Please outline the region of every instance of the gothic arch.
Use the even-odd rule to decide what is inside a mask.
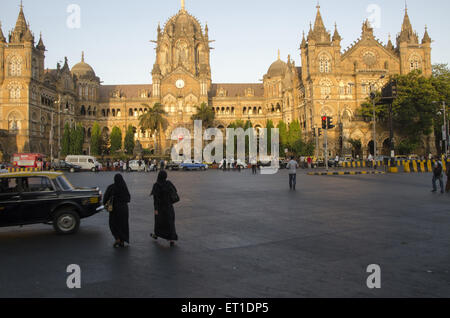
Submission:
[[[321,109],[320,112],[321,116],[334,116],[334,112],[332,107],[328,105],[324,105]]]

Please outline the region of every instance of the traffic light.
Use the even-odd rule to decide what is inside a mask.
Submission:
[[[391,84],[392,93],[392,97],[396,98],[398,94],[397,87],[397,81],[395,80],[393,80]]]
[[[322,118],[322,129],[326,129],[327,127],[327,118],[328,117],[324,116]]]
[[[318,128],[318,136],[321,137],[322,135],[322,129],[320,128]]]
[[[331,129],[335,128],[335,125],[333,125],[333,118],[331,117],[327,117],[327,129]]]

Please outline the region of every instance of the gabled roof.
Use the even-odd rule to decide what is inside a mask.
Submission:
[[[140,98],[140,93],[142,90],[146,90],[150,92],[152,91],[152,84],[135,84],[137,85],[130,84],[132,85],[102,85],[99,90],[100,101],[108,100],[112,98],[112,93],[117,90],[123,93],[126,98]]]
[[[237,84],[225,83],[219,84],[221,83],[215,83],[217,84],[212,84],[210,92],[210,97],[217,97],[217,92],[222,88],[227,91],[226,97],[238,97],[236,96],[245,97],[245,90],[249,88],[253,89],[255,97],[264,97],[264,85],[256,83],[245,83]]]

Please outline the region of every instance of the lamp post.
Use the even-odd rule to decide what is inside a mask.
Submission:
[[[444,122],[442,132],[442,137],[444,141],[445,149],[445,155],[448,156],[448,143],[449,145],[448,136],[448,125],[446,115],[446,103],[444,100],[442,104],[443,108]],[[434,104],[435,104],[439,103],[436,101],[431,102]],[[443,113],[438,112],[438,115],[440,115]]]

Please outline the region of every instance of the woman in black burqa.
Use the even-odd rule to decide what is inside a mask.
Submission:
[[[116,174],[114,178],[114,183],[107,187],[103,201],[104,205],[113,196],[113,209],[109,216],[109,224],[111,232],[115,239],[114,247],[125,247],[125,242],[129,244],[129,215],[128,204],[131,198],[126,184],[121,174]]]
[[[155,223],[154,233],[151,234],[151,237],[156,240],[160,237],[169,241],[170,241],[170,246],[174,246],[174,241],[178,241],[178,238],[175,227],[175,213],[171,198],[171,192],[173,191],[177,192],[176,188],[171,182],[167,180],[167,172],[163,170],[159,172],[157,181],[154,185],[150,195],[154,197]]]

